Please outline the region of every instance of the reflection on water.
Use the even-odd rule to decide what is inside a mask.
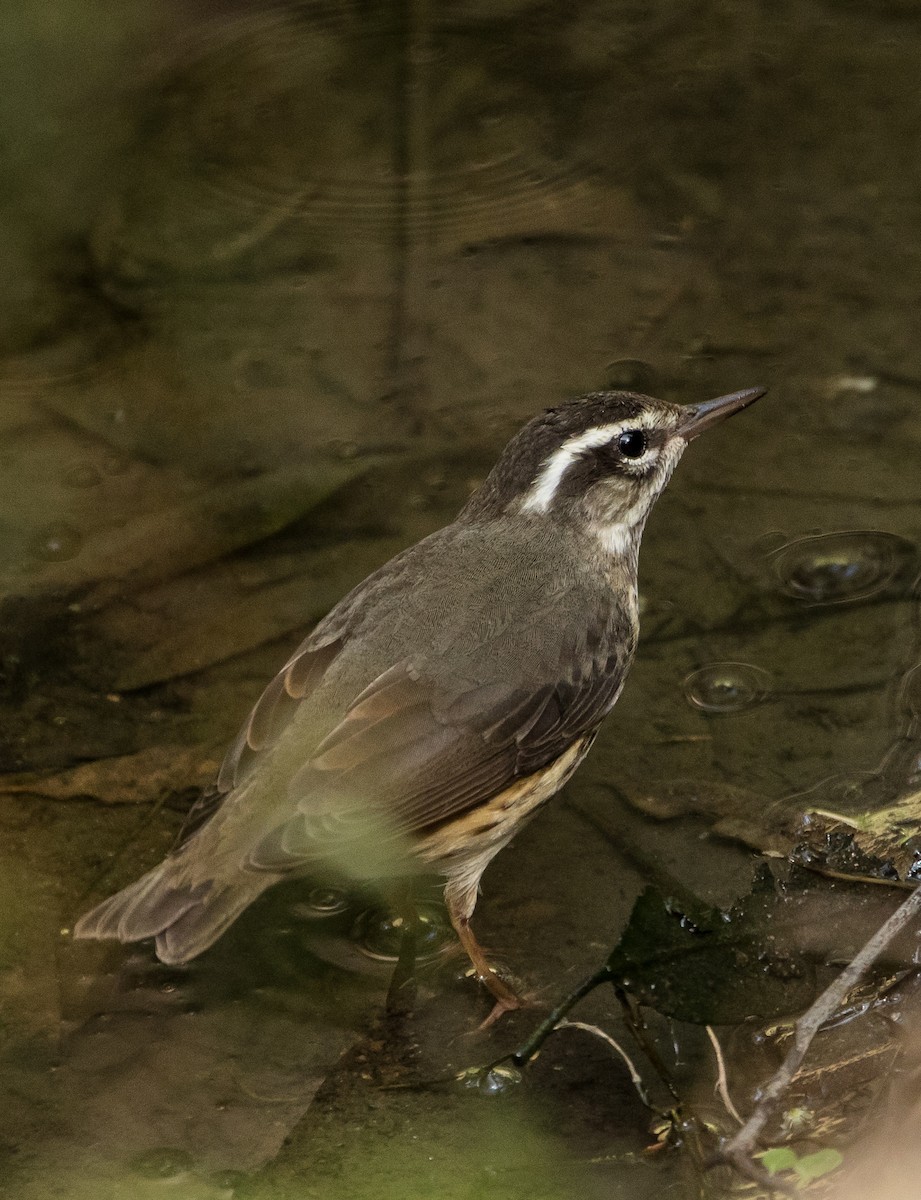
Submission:
[[[386,909],[377,909],[360,914],[353,928],[352,937],[359,949],[372,959],[396,963],[407,919]],[[417,960],[424,962],[440,951],[451,936],[450,928],[442,911],[434,905],[422,907],[417,905],[416,948]]]
[[[921,362],[914,325],[918,288],[917,28],[909,6],[794,2],[786,6],[494,2],[126,4],[116,11],[27,0],[7,19],[3,46],[0,356],[0,974],[0,1196],[47,1197],[280,1195],[309,1179],[323,1197],[521,1195],[699,1194],[681,1153],[643,1156],[647,1117],[606,1056],[574,1038],[552,1049],[496,1105],[418,1085],[500,1057],[537,1019],[526,1011],[473,1042],[462,1037],[481,1017],[474,988],[448,970],[443,913],[423,897],[421,1011],[406,1044],[371,1027],[402,928],[387,901],[310,883],[268,897],[207,956],[178,973],[141,951],[89,950],[60,937],[87,901],[131,879],[159,858],[256,694],[303,632],[361,577],[455,514],[508,435],[540,407],[597,387],[636,389],[686,403],[763,382],[772,394],[741,422],[694,446],[651,521],[641,565],[641,654],[619,705],[580,775],[484,878],[483,939],[519,965],[539,1006],[553,1002],[611,951],[644,884],[726,909],[750,888],[753,850],[784,855],[801,836],[837,870],[877,859],[913,879],[921,744],[917,467],[921,435]],[[886,905],[840,881],[801,912],[801,936],[820,965],[851,953]],[[837,1110],[833,1047],[787,1130],[844,1146],[862,1125],[858,1104]],[[691,1025],[659,1030],[659,1053],[695,1099],[712,1092],[712,1049]],[[862,1071],[850,1093],[876,1097],[899,1047],[854,1019]],[[736,1067],[784,1040],[742,1027],[721,1039]],[[913,994],[906,983],[886,996],[907,1028]],[[586,1019],[616,1024],[611,1003],[596,997]],[[756,1078],[730,1080],[743,1110]]]

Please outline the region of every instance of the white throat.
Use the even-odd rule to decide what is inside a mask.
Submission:
[[[635,533],[631,527],[623,523],[613,523],[600,527],[597,533],[597,538],[605,555],[616,556],[623,556],[635,537]]]

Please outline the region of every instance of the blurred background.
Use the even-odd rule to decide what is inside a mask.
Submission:
[[[243,0],[21,0],[0,18],[0,1146],[2,1197],[511,1197],[730,1195],[739,1181],[702,1169],[692,1134],[650,1117],[611,1048],[586,1033],[560,1032],[522,1080],[453,1076],[510,1049],[631,930],[659,944],[631,910],[643,889],[740,920],[749,954],[708,965],[709,992],[732,991],[732,1013],[676,994],[653,971],[637,984],[661,1067],[704,1125],[731,1131],[704,1025],[716,1025],[740,1110],[784,1051],[784,1025],[893,909],[914,876],[921,782],[919,576],[921,97],[917,84],[921,10],[908,0],[697,0],[693,3],[376,0],[272,3]],[[641,565],[642,648],[626,691],[581,774],[487,874],[477,920],[482,939],[525,983],[538,1005],[474,1039],[484,1004],[451,951],[434,888],[418,1013],[398,1035],[375,1024],[399,937],[379,899],[296,885],[267,896],[207,956],[183,969],[159,966],[149,949],[73,944],[67,932],[82,910],[159,860],[267,678],[336,599],[399,549],[450,520],[515,430],[539,409],[582,391],[621,387],[688,403],[757,384],[771,392],[755,409],[694,445],[649,523]],[[894,1123],[916,1110],[908,1030],[917,1029],[913,933],[886,962],[769,1133],[769,1144],[843,1154],[851,1198],[889,1162],[873,1114]],[[609,987],[588,999],[585,1017],[623,1040],[622,1013]],[[764,865],[781,914],[737,906]],[[637,1047],[634,1054],[663,1112],[678,1104]]]

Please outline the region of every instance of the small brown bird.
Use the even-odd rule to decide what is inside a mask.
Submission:
[[[397,555],[349,593],[312,632],[263,692],[226,757],[214,788],[196,807],[184,840],[159,866],[79,919],[75,936],[133,941],[154,936],[161,961],[183,963],[209,947],[263,890],[288,876],[336,870],[361,880],[430,872],[446,877],[445,898],[450,920],[482,981],[496,998],[494,1016],[520,1003],[513,990],[492,970],[469,925],[484,868],[529,817],[571,777],[620,693],[638,641],[637,555],[646,518],[691,439],[765,394],[757,387],[686,408],[625,391],[594,393],[550,409],[524,426],[454,522]]]

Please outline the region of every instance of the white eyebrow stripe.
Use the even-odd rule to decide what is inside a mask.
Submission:
[[[605,445],[626,428],[626,424],[620,423],[594,428],[568,440],[548,457],[534,483],[525,496],[521,505],[521,512],[543,512],[547,511],[563,475],[585,450]]]
[[[534,483],[523,498],[520,509],[522,513],[548,511],[561,480],[568,469],[585,451],[605,445],[627,429],[646,428],[642,419],[634,418],[609,425],[596,427],[568,440],[548,457]]]

